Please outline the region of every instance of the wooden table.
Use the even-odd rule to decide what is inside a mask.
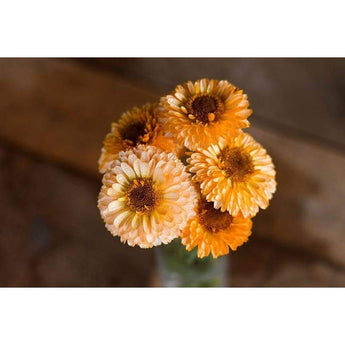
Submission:
[[[269,208],[254,219],[253,235],[250,241],[231,255],[233,286],[345,286],[345,213],[343,209],[345,197],[345,105],[344,101],[345,79],[345,60],[340,59],[61,59],[0,59],[0,218],[0,286],[149,286],[154,264],[153,252],[123,245],[106,231],[100,218],[96,204],[101,178],[97,171],[97,161],[103,138],[109,129],[110,122],[116,120],[123,111],[170,92],[175,85],[190,79],[206,77],[230,80],[248,93],[253,109],[251,134],[268,149],[277,167],[278,190]]]

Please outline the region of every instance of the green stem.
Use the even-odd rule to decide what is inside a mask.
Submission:
[[[226,286],[228,283],[228,259],[226,256],[213,259],[211,255],[201,259],[197,257],[197,250],[196,248],[191,251],[187,251],[185,247],[181,244],[180,239],[176,239],[169,244],[161,246],[156,248],[156,254],[158,262],[158,270],[162,286],[189,287],[213,287]]]

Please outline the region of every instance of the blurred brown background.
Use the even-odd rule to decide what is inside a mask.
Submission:
[[[277,168],[278,189],[268,209],[260,212],[254,221],[253,234],[250,241],[231,255],[231,286],[345,286],[345,106],[345,59],[0,59],[0,286],[151,286],[154,269],[154,251],[125,246],[106,231],[96,206],[101,177],[97,172],[97,161],[103,138],[108,131],[111,123],[132,106],[155,100],[172,90],[178,83],[203,77],[229,80],[248,94],[254,112],[250,119],[253,124],[249,131],[266,147],[272,156]]]

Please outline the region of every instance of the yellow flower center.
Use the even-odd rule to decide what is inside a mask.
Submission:
[[[134,180],[132,185],[128,191],[127,196],[128,194],[128,203],[130,208],[137,213],[142,214],[149,213],[155,206],[158,200],[157,194],[154,189],[152,183],[151,179],[139,179]]]
[[[243,181],[250,174],[254,172],[254,167],[251,156],[239,148],[237,147],[231,148],[227,147],[222,150],[220,157],[220,166],[223,171],[225,171],[227,177],[231,178],[233,180],[238,182]]]
[[[208,202],[205,200],[199,201],[199,213],[198,211],[199,223],[207,230],[213,232],[217,232],[222,229],[227,229],[231,225],[233,218],[228,212],[222,212],[214,208],[213,202]]]
[[[203,96],[198,96],[193,100],[188,108],[190,113],[188,116],[189,119],[197,122],[201,122],[202,124],[206,124],[215,121],[218,117],[222,110],[221,102],[217,98],[207,95],[201,95]]]

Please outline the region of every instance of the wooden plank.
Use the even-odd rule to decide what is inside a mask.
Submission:
[[[254,124],[261,118],[274,124],[284,125],[294,131],[309,134],[345,149],[345,120],[344,113],[345,105],[344,101],[345,59],[228,59],[177,58],[179,59],[160,58],[158,59],[101,59],[99,63],[110,68],[120,70],[123,74],[153,86],[163,93],[169,93],[177,84],[206,77],[220,79],[226,79],[243,89],[248,95],[254,111],[252,118]]]
[[[158,94],[148,88],[137,86],[123,80],[112,74],[99,73],[66,61],[24,59],[26,60],[0,60],[0,117],[2,125],[0,129],[0,137],[43,157],[66,164],[97,177],[97,161],[102,140],[109,127],[110,122],[126,109],[134,105],[158,98]],[[345,156],[319,146],[268,130],[254,125],[250,131],[271,153],[277,166],[278,176],[278,191],[267,211],[259,213],[255,220],[254,230],[261,238],[269,238],[294,248],[304,250],[341,265],[345,265],[345,233],[343,229],[345,221],[342,205],[345,198]]]
[[[296,248],[301,248],[321,257],[326,257],[339,264],[345,265],[345,233],[344,229],[345,215],[343,208],[345,197],[345,156],[341,154],[310,143],[289,138],[265,129],[252,126],[249,131],[268,151],[272,156],[276,166],[278,186],[277,191],[267,211],[260,212],[254,220],[254,231],[266,238],[273,239],[280,243]]]
[[[230,256],[231,264],[231,286],[238,287],[341,287],[345,286],[345,275],[343,270],[336,267],[316,258],[309,257],[302,252],[291,250],[287,248],[277,246],[270,242],[263,241],[257,238],[253,238],[253,240],[248,243]]]
[[[100,185],[97,181],[87,178],[40,161],[35,161],[29,157],[0,148],[0,158],[2,163],[0,171],[0,215],[1,219],[0,232],[0,286],[148,286],[154,252],[122,245],[118,238],[113,238],[105,228],[96,206],[96,198]]]
[[[138,88],[120,79],[85,68],[63,60],[41,59],[0,59],[0,118],[1,122],[0,131],[0,137],[14,144],[53,160],[63,162],[87,173],[97,176],[97,161],[104,136],[109,131],[111,122],[117,119],[122,112],[136,105],[140,105],[148,101],[153,101],[158,97],[148,88]]]

